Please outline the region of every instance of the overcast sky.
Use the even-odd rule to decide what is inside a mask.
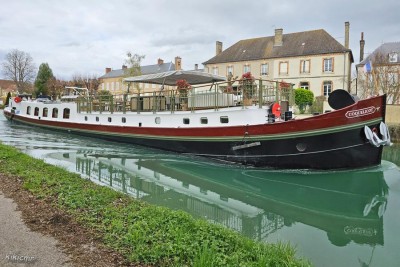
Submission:
[[[196,63],[202,68],[202,63],[215,55],[215,41],[222,41],[224,50],[241,39],[270,36],[274,35],[275,28],[283,28],[283,34],[318,29],[324,29],[341,43],[344,43],[344,21],[350,21],[350,47],[353,51],[355,63],[359,63],[359,39],[362,31],[366,41],[365,52],[371,52],[384,42],[400,41],[400,0],[336,0],[332,1],[314,0],[280,0],[276,1],[258,0],[195,0],[73,0],[63,1],[41,0],[0,0],[0,62],[4,60],[7,53],[14,49],[23,50],[31,55],[37,67],[42,63],[48,63],[56,78],[69,79],[75,74],[102,76],[106,67],[120,69],[126,58],[127,51],[146,56],[141,65],[156,64],[158,57],[167,62],[173,61],[176,56],[181,56],[183,69],[193,69]],[[0,72],[0,78],[5,77]]]

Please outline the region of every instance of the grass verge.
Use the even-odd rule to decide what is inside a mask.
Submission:
[[[22,178],[24,188],[29,191],[38,198],[51,200],[54,205],[70,214],[81,224],[97,234],[104,244],[120,253],[131,262],[148,264],[159,266],[310,266],[309,262],[295,257],[295,250],[287,244],[266,244],[253,241],[231,230],[196,219],[184,212],[171,210],[163,207],[154,206],[132,198],[109,188],[97,185],[63,169],[46,163],[25,154],[12,147],[0,144],[0,172],[7,175],[14,175]]]

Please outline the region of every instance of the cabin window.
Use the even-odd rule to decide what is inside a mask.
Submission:
[[[48,108],[44,108],[42,113],[42,117],[48,117]]]
[[[99,117],[96,117],[96,122],[99,122]]]
[[[110,117],[108,117],[108,122],[112,122],[112,118]]]
[[[39,108],[37,107],[35,107],[34,112],[34,116],[39,116]]]
[[[208,118],[206,117],[201,117],[200,120],[201,124],[208,124]]]
[[[190,124],[190,119],[188,118],[183,118],[183,124]]]
[[[156,124],[160,124],[161,120],[161,118],[160,117],[156,117],[155,120],[155,121]]]
[[[86,116],[84,117],[85,121],[88,121],[88,117]]]
[[[228,116],[221,116],[220,119],[220,123],[229,123],[229,119]]]
[[[142,127],[142,123],[140,121],[139,123],[139,127]]]
[[[229,200],[229,198],[224,196],[220,195],[220,199],[223,201],[228,202]]]
[[[63,119],[69,119],[70,117],[70,109],[68,108],[64,108],[63,113]]]
[[[126,123],[126,118],[124,117],[122,117],[122,123]]]
[[[31,106],[28,106],[27,109],[26,113],[28,114],[26,115],[30,115],[31,113]]]
[[[58,109],[57,108],[53,108],[52,113],[52,118],[58,118]]]

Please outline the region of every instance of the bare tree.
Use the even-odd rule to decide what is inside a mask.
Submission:
[[[54,76],[47,81],[46,86],[48,89],[51,96],[53,100],[60,98],[64,90],[65,86],[69,85],[68,84],[68,82],[56,79]]]
[[[128,66],[124,74],[127,76],[136,76],[141,75],[141,62],[145,57],[144,55],[134,54],[130,53],[132,52],[127,52],[127,58],[125,61],[125,62]]]
[[[395,104],[400,102],[400,65],[389,62],[388,56],[381,53],[376,53],[371,60],[372,68],[371,72],[365,73],[359,73],[358,82],[360,87],[363,89],[361,97],[364,98],[381,93],[387,94],[387,104]]]
[[[125,77],[138,76],[142,74],[141,71],[141,62],[145,57],[145,55],[133,54],[132,53],[128,51],[126,55],[127,55],[127,60],[126,58],[125,63],[128,65],[126,70],[124,71],[124,75],[125,76],[121,77],[121,83]],[[141,91],[138,83],[135,83],[134,86],[137,91]],[[128,83],[128,94],[130,87],[130,83]]]
[[[96,95],[100,85],[100,82],[97,76],[95,75],[88,76],[90,75],[75,74],[74,76],[73,74],[72,80],[71,82],[73,86],[81,87],[86,88],[88,89],[90,94],[92,95]]]
[[[6,60],[2,64],[2,69],[5,77],[14,81],[17,87],[18,92],[22,92],[28,90],[32,87],[30,84],[33,80],[35,76],[36,67],[35,66],[32,58],[29,53],[15,49],[6,55]]]

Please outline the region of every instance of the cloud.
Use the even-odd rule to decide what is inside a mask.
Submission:
[[[222,41],[224,49],[242,39],[274,35],[274,28],[282,28],[287,33],[317,29],[324,29],[343,44],[345,20],[350,22],[350,43],[356,62],[358,61],[360,35],[363,31],[366,41],[366,51],[372,51],[383,42],[397,41],[400,29],[397,15],[400,5],[397,0],[388,0],[383,2],[347,1],[320,1],[312,0],[296,1],[282,0],[277,2],[263,1],[218,1],[210,0],[196,1],[174,0],[133,1],[125,0],[103,1],[89,0],[85,1],[71,0],[63,3],[45,0],[17,0],[4,2],[1,9],[16,12],[1,12],[0,17],[0,32],[2,32],[2,47],[0,51],[0,62],[6,54],[14,48],[30,53],[37,65],[47,61],[55,74],[66,79],[77,73],[103,75],[105,67],[120,68],[124,62],[127,51],[147,56],[142,64],[155,64],[158,58],[162,58],[166,62],[173,61],[176,56],[182,57],[183,68],[190,69],[214,56],[215,52],[215,41]]]

